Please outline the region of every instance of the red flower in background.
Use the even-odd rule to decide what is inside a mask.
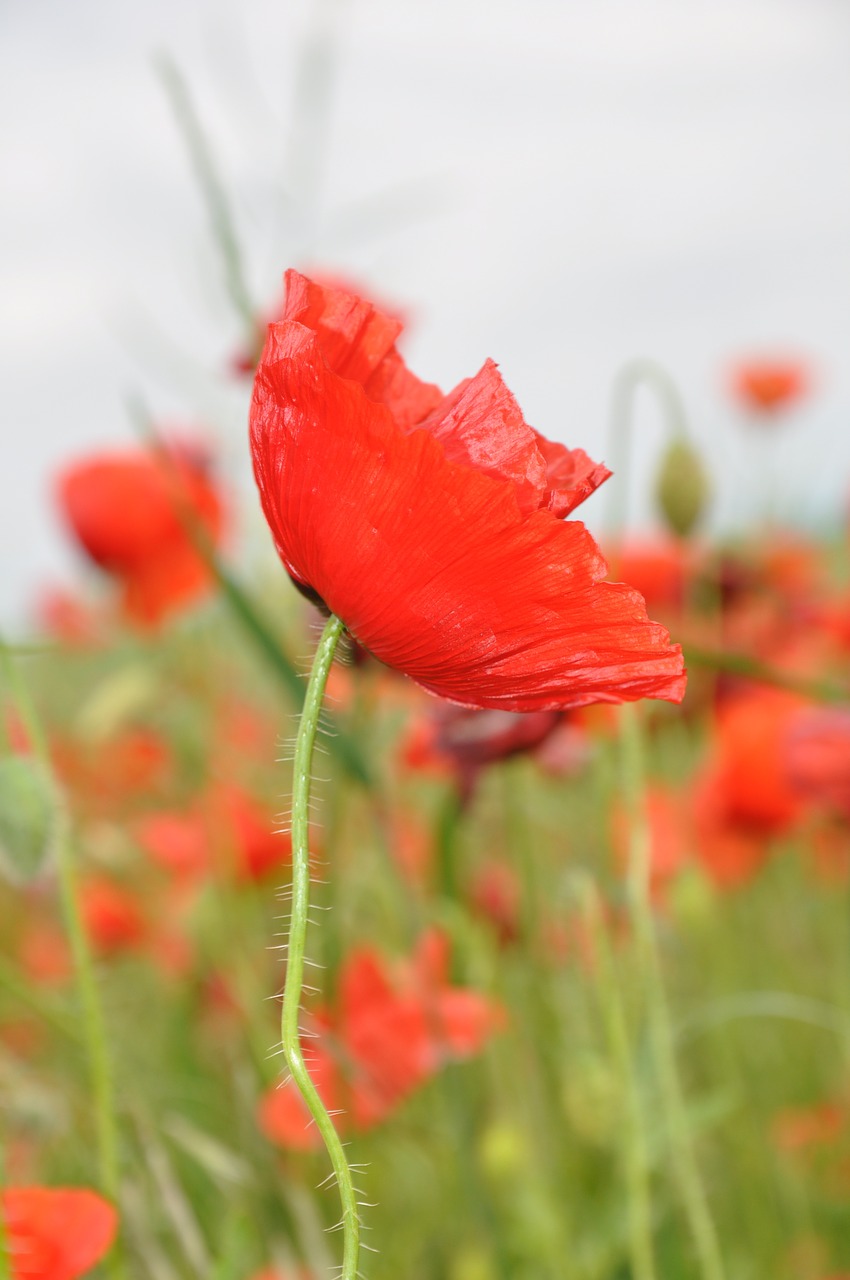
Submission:
[[[356,1129],[377,1124],[447,1061],[465,1059],[475,1054],[503,1021],[502,1008],[477,992],[449,985],[447,943],[443,936],[431,931],[423,936],[411,961],[392,967],[372,948],[362,947],[351,954],[341,969],[337,1004],[333,1009],[321,1008],[314,1015],[319,1039],[305,1041],[304,1052],[311,1077],[329,1111],[345,1110]],[[265,1094],[259,1108],[259,1125],[268,1138],[296,1150],[319,1149],[321,1140],[292,1081]],[[335,1122],[344,1129],[344,1116]]]
[[[86,1189],[31,1187],[10,1187],[0,1193],[7,1248],[11,1264],[12,1280],[78,1280],[106,1254],[115,1236],[117,1219],[114,1207],[94,1192]]]
[[[211,587],[210,572],[194,547],[182,521],[191,518],[214,543],[221,537],[224,507],[210,476],[207,459],[195,449],[170,445],[167,451],[151,452],[138,449],[102,453],[68,466],[58,477],[59,504],[73,535],[95,564],[116,578],[121,588],[122,607],[127,617],[142,625],[156,625]]]
[[[282,561],[297,585],[341,617],[354,638],[388,665],[404,672],[432,692],[464,705],[519,711],[551,710],[598,701],[616,702],[650,696],[681,700],[685,685],[681,652],[662,627],[649,621],[640,595],[624,585],[604,582],[606,564],[583,524],[562,520],[610,474],[582,453],[546,441],[528,426],[492,361],[446,397],[408,372],[394,346],[401,326],[360,298],[321,287],[292,272],[287,274],[287,320],[272,325],[255,381],[251,415],[251,448],[262,505]]]
[[[805,800],[793,787],[788,764],[788,740],[795,723],[808,704],[798,695],[779,689],[759,687],[747,689],[723,704],[717,717],[711,756],[695,788],[694,805],[698,856],[718,885],[729,886],[746,881],[758,868],[769,853],[769,840],[790,830],[805,812]]]
[[[810,383],[809,373],[805,365],[795,359],[775,358],[771,359],[755,359],[740,363],[733,371],[731,382],[732,390],[748,409],[761,416],[772,416],[798,399],[808,390]]]

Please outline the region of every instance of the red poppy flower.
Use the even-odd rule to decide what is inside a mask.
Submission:
[[[610,474],[581,452],[547,442],[528,426],[492,361],[443,399],[408,372],[394,346],[399,326],[359,298],[325,289],[289,272],[286,321],[271,325],[255,382],[251,413],[251,448],[262,505],[282,561],[297,585],[342,618],[354,638],[388,665],[405,672],[428,690],[464,705],[519,711],[545,710],[649,696],[681,700],[685,685],[681,652],[662,627],[649,621],[641,597],[626,585],[604,582],[606,563],[583,524],[562,520]]]
[[[743,362],[732,371],[732,389],[747,408],[757,414],[769,416],[784,408],[802,396],[808,388],[810,379],[806,367],[797,360],[780,358],[763,358]]]
[[[69,466],[58,479],[58,500],[73,534],[94,563],[114,576],[121,584],[123,609],[128,617],[141,624],[155,625],[211,586],[209,570],[195,549],[181,521],[181,511],[191,516],[213,541],[218,541],[223,526],[222,501],[210,478],[206,459],[194,449],[171,447],[166,455],[136,450],[102,453]]]
[[[502,1009],[480,993],[449,984],[447,943],[443,936],[431,931],[423,936],[412,960],[392,967],[373,948],[363,947],[351,954],[341,970],[338,1001],[333,1009],[317,1009],[314,1022],[320,1038],[304,1041],[304,1054],[311,1077],[329,1111],[344,1110],[358,1130],[378,1123],[449,1060],[463,1060],[478,1052],[490,1035],[503,1024]],[[266,1093],[260,1103],[259,1124],[266,1136],[296,1151],[318,1149],[322,1142],[292,1081]]]
[[[12,1280],[74,1280],[82,1276],[106,1254],[115,1236],[117,1221],[114,1207],[94,1192],[84,1188],[10,1187],[0,1194],[6,1237],[6,1244],[12,1268]]]
[[[717,718],[711,757],[695,786],[693,801],[698,857],[717,884],[726,888],[744,882],[755,873],[770,852],[769,841],[789,831],[804,815],[806,806],[802,795],[793,789],[788,760],[789,735],[807,703],[797,695],[780,689],[758,687],[747,689],[723,704]]]

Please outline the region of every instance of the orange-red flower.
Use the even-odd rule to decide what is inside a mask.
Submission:
[[[681,652],[662,627],[649,621],[641,597],[625,585],[605,582],[606,563],[584,526],[565,517],[610,474],[580,451],[547,442],[527,425],[492,361],[446,397],[408,372],[395,347],[400,325],[360,298],[318,286],[290,271],[285,321],[271,325],[255,382],[251,413],[251,448],[263,508],[283,563],[298,586],[338,615],[361,645],[432,692],[466,705],[528,712],[653,696],[680,701],[685,685]]]
[[[57,490],[61,511],[78,542],[95,564],[115,577],[120,585],[122,608],[129,618],[143,625],[154,625],[210,588],[211,576],[185,528],[185,520],[191,520],[215,543],[223,528],[223,503],[209,473],[207,459],[194,449],[174,447],[154,453],[138,449],[100,453],[68,466],[59,476]]]
[[[336,1124],[345,1129],[349,1123],[360,1129],[378,1123],[449,1060],[465,1059],[475,1054],[503,1020],[502,1009],[480,993],[449,984],[447,943],[443,936],[432,931],[423,936],[411,961],[391,967],[373,948],[362,947],[351,954],[341,970],[337,1003],[333,1009],[320,1009],[314,1014],[318,1040],[305,1040],[304,1052],[311,1077],[328,1110],[347,1112]],[[311,1150],[322,1145],[294,1083],[267,1091],[260,1103],[259,1123],[266,1136],[294,1150]]]
[[[115,1236],[117,1221],[114,1207],[88,1188],[9,1187],[0,1193],[0,1199],[13,1280],[75,1280],[84,1275],[106,1254]]]
[[[808,389],[810,382],[809,372],[804,364],[797,360],[789,358],[760,358],[740,363],[732,372],[731,386],[734,392],[749,410],[760,415],[772,415],[799,399]]]

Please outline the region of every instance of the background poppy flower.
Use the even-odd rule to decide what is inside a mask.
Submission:
[[[117,1221],[115,1209],[99,1195],[87,1188],[10,1187],[0,1194],[6,1237],[6,1244],[12,1268],[12,1280],[78,1280],[106,1254],[115,1236]]]
[[[197,449],[171,446],[166,454],[135,450],[98,454],[67,467],[58,478],[57,491],[60,507],[74,536],[95,564],[114,576],[121,585],[123,612],[137,623],[155,625],[209,588],[212,577],[181,522],[181,510],[191,516],[214,542],[219,540],[223,524],[223,504],[210,476],[207,459]]]
[[[256,480],[278,552],[294,582],[340,617],[357,640],[388,665],[402,670],[432,692],[465,705],[531,711],[653,696],[680,701],[685,689],[682,655],[663,628],[649,621],[640,595],[624,585],[605,582],[606,564],[583,524],[561,520],[606,475],[586,458],[539,440],[490,361],[410,429],[411,395],[387,396],[399,380],[398,367],[374,314],[366,314],[346,346],[292,320],[272,325],[256,378],[251,413],[251,443]],[[372,399],[387,359],[395,370]],[[338,376],[324,352],[330,343],[333,362],[350,376]],[[376,362],[364,359],[373,348],[385,352]]]
[[[731,384],[733,391],[748,409],[759,415],[772,415],[801,397],[809,387],[810,381],[808,370],[799,360],[780,358],[763,358],[742,362],[733,370]]]

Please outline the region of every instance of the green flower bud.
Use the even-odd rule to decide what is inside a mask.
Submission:
[[[656,481],[656,500],[670,530],[678,536],[684,538],[692,532],[703,516],[710,500],[711,486],[700,456],[694,447],[687,439],[680,437],[671,442],[662,459]]]
[[[25,756],[10,755],[0,759],[0,873],[14,884],[26,884],[38,878],[52,853],[60,818],[58,800],[53,783],[43,768],[35,761]]]

